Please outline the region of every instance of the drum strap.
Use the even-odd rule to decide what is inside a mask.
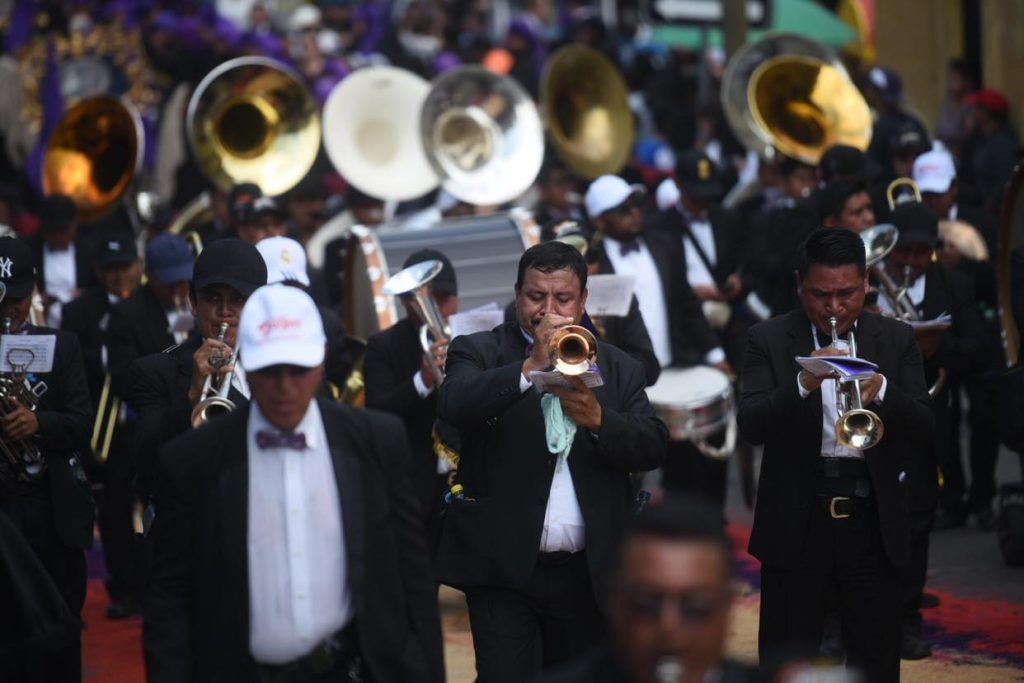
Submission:
[[[711,262],[706,252],[691,231],[689,218],[684,213],[682,220],[682,228],[684,235],[689,238],[689,242],[695,249],[698,256],[711,275],[718,289],[722,290],[724,284],[716,274],[716,268]],[[715,227],[712,224],[712,233]]]

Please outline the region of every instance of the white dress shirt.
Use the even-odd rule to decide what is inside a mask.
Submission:
[[[851,448],[840,445],[836,440],[835,425],[839,418],[839,414],[836,402],[836,380],[826,378],[821,385],[822,417],[822,429],[821,452],[822,457],[843,457],[864,459],[864,455],[861,449]],[[887,379],[882,375],[882,386],[875,400],[879,404],[883,403],[887,386]],[[811,332],[816,351],[821,348],[816,335],[816,329],[812,323]],[[801,398],[806,398],[810,393],[800,384],[798,376],[797,381],[798,390]],[[842,349],[847,348],[846,340],[840,340],[836,347]]]
[[[550,552],[567,551],[573,553],[585,549],[585,524],[566,457],[559,454],[550,488],[540,542],[540,552]],[[531,388],[533,382],[522,373],[520,379],[520,390],[523,394]],[[528,343],[533,344],[533,337],[521,330]]]
[[[307,448],[303,451],[287,448],[259,449],[256,434],[262,430],[278,432],[261,413],[255,401],[251,405],[247,431],[249,479],[248,504],[248,560],[250,623],[250,646],[253,657],[260,663],[281,664],[302,656],[350,621],[354,610],[347,584],[347,563],[340,503],[333,465],[318,405],[314,400],[295,431],[305,434]]]
[[[622,255],[622,242],[609,237],[604,237],[605,252],[615,272],[621,274],[633,275],[635,279],[634,293],[637,299],[641,315],[651,341],[654,352],[662,368],[672,364],[672,353],[667,309],[660,274],[650,252],[642,238],[637,238],[639,249]],[[705,354],[705,363],[716,364],[725,360],[724,350],[720,347],[715,347]]]
[[[701,258],[693,239],[688,235],[684,235],[683,242],[687,273],[687,279],[691,287],[704,286],[717,286],[711,273]],[[712,265],[717,265],[717,253],[711,223],[707,220],[700,220],[694,219],[689,223],[690,233],[703,250]]]
[[[58,251],[52,250],[44,243],[43,252],[44,292],[58,300],[47,311],[47,325],[56,328],[60,327],[62,312],[62,305],[68,303],[73,299],[77,284],[75,254],[75,246],[72,241],[66,250]]]

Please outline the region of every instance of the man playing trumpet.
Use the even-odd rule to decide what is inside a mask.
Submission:
[[[521,258],[515,287],[516,319],[491,331],[456,337],[450,345],[438,403],[438,416],[458,428],[461,447],[458,479],[442,521],[436,564],[438,580],[464,590],[467,599],[480,682],[523,681],[549,667],[587,651],[604,636],[603,618],[594,597],[597,578],[610,562],[615,539],[629,518],[632,502],[629,473],[657,468],[663,460],[668,429],[655,415],[644,391],[645,373],[641,364],[614,347],[598,341],[596,359],[604,385],[591,389],[578,377],[569,377],[572,389],[552,389],[561,409],[549,408],[553,401],[533,390],[532,370],[547,370],[554,364],[548,349],[551,336],[561,327],[580,324],[586,299],[587,267],[576,248],[557,241],[531,247]]]
[[[902,573],[909,556],[908,478],[913,475],[912,460],[919,452],[916,442],[929,433],[934,421],[913,329],[904,323],[862,310],[868,287],[863,241],[854,233],[840,228],[826,228],[811,233],[799,252],[799,292],[802,308],[752,327],[746,352],[738,420],[740,430],[751,443],[765,445],[749,552],[761,561],[760,661],[792,657],[814,657],[818,651],[829,597],[835,592],[849,665],[861,669],[869,681],[898,681],[899,675]],[[886,425],[880,442],[863,451],[845,444],[837,435],[840,412],[833,378],[802,370],[795,357],[844,355],[833,342],[832,319],[837,338],[856,330],[857,355],[878,365],[877,372],[860,382],[860,402]]]
[[[138,468],[145,484],[151,477],[151,455],[155,454],[160,444],[191,428],[194,409],[206,396],[207,378],[215,376],[208,384],[214,388],[224,381],[231,381],[227,397],[237,406],[248,402],[249,390],[243,373],[236,363],[231,363],[235,348],[238,322],[242,308],[251,293],[266,283],[267,273],[265,261],[254,246],[233,237],[216,241],[204,250],[196,260],[188,299],[196,319],[195,328],[185,342],[164,352],[139,359],[131,367],[134,406],[138,412],[137,438]]]

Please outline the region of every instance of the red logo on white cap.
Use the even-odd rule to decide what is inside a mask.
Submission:
[[[295,318],[291,318],[284,316],[277,316],[260,324],[259,328],[261,335],[265,338],[275,331],[282,331],[296,329],[300,327],[302,323],[301,319]]]

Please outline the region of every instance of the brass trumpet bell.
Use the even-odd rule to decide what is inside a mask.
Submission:
[[[837,442],[845,446],[862,450],[870,448],[878,444],[884,435],[884,424],[877,414],[870,410],[862,408],[855,408],[847,411],[840,416],[835,425]]]
[[[836,56],[824,46],[796,34],[772,34],[745,46],[730,61],[723,76],[721,100],[730,127],[743,144],[765,158],[771,158],[776,150],[789,157],[814,165],[828,148],[836,144],[847,144],[866,151],[871,139],[872,119],[868,105]]]
[[[626,163],[632,150],[634,124],[625,84],[617,69],[598,51],[579,45],[562,47],[550,58],[545,67],[540,92],[545,124],[552,143],[563,161],[578,174],[587,179],[594,179],[602,175],[617,173]]]
[[[883,261],[896,245],[899,237],[899,232],[895,225],[889,224],[878,224],[864,231],[860,235],[865,247],[866,265],[869,269]]]
[[[596,360],[597,350],[597,341],[593,334],[586,328],[578,325],[572,325],[560,328],[553,333],[549,342],[549,353],[555,369],[565,375],[580,375],[587,371]]]
[[[186,126],[190,145],[201,170],[221,191],[228,191],[233,185],[244,182],[257,183],[265,194],[275,196],[284,193],[305,177],[315,160],[320,146],[320,120],[316,103],[298,77],[291,69],[276,61],[261,57],[242,57],[225,62],[206,75],[189,101]]]
[[[494,206],[516,199],[529,189],[540,170],[544,153],[543,131],[539,115],[528,94],[511,78],[498,75],[476,66],[464,66],[447,71],[436,78],[423,105],[420,116],[420,134],[426,155],[446,190],[462,201],[479,206]]]
[[[105,215],[125,193],[133,181],[142,159],[144,139],[140,118],[132,106],[110,97],[97,97],[84,100],[70,108],[62,117],[47,144],[43,159],[42,182],[44,194],[63,194],[69,196],[76,205],[79,220],[90,221]]]

